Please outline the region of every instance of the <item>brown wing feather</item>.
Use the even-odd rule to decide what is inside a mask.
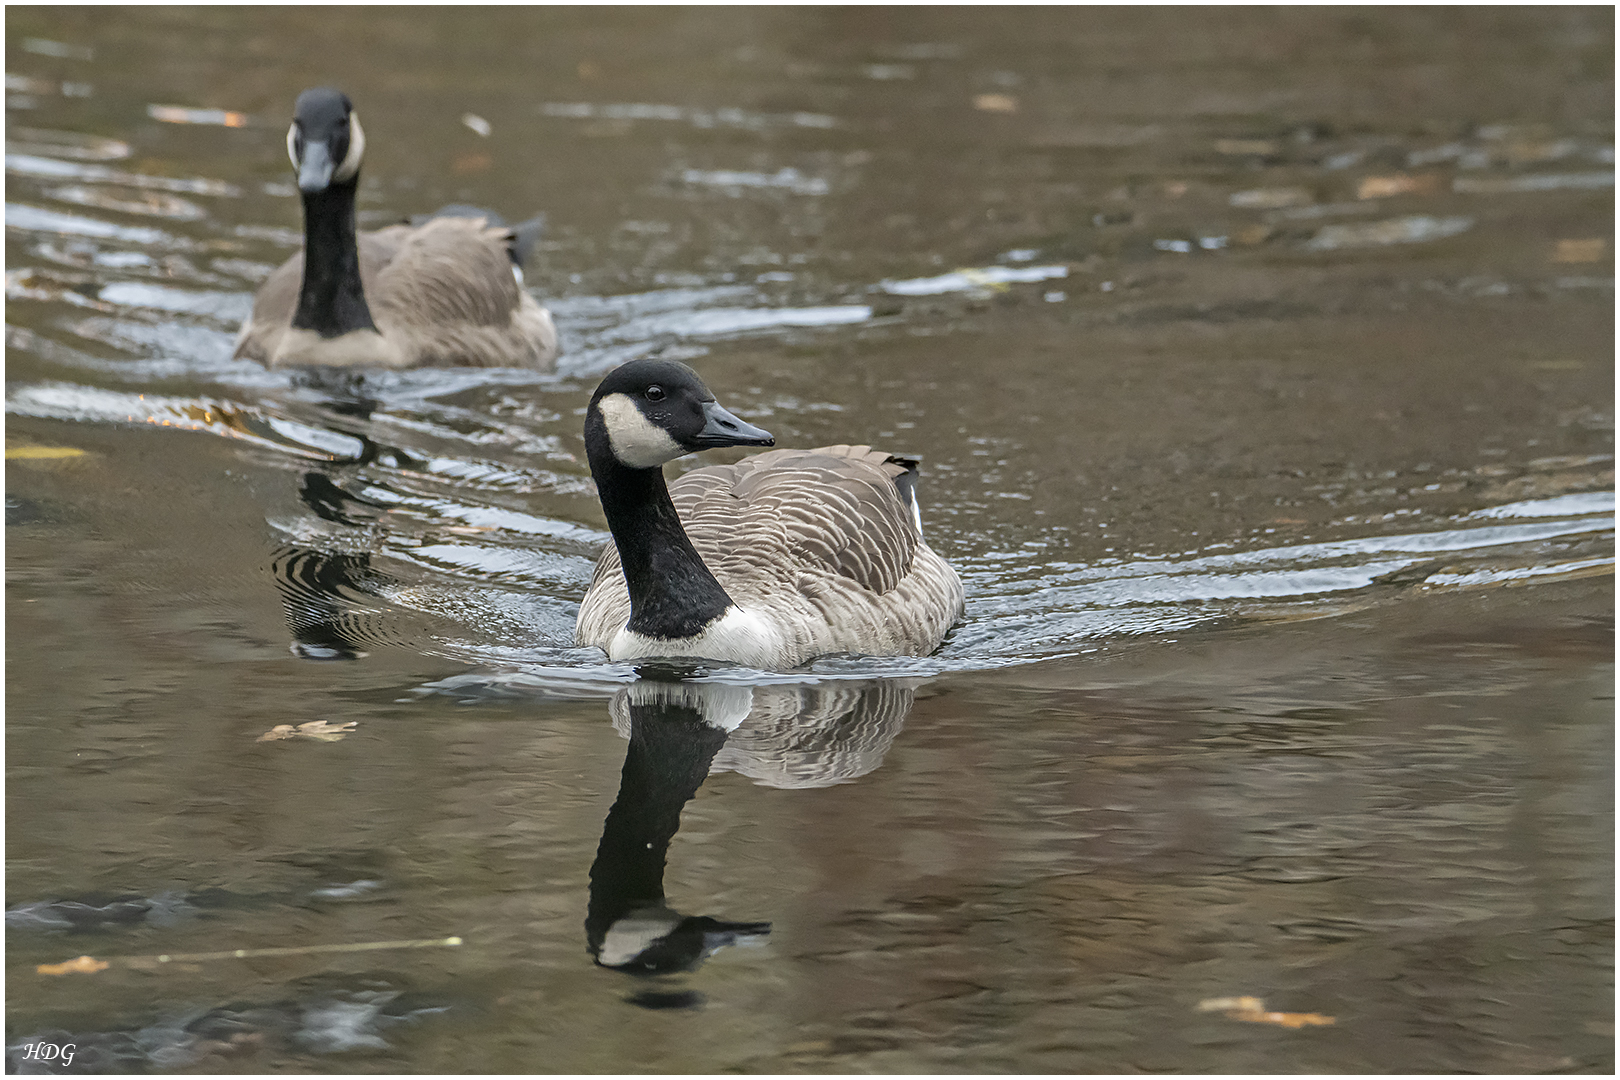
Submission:
[[[395,226],[367,235],[362,245],[362,282],[379,318],[390,318],[405,325],[468,323],[479,326],[497,326],[509,322],[521,299],[507,249],[509,230],[486,227],[480,219],[436,218],[419,227]],[[374,260],[374,283],[366,280],[367,255]]]
[[[920,536],[894,481],[907,470],[883,453],[866,446],[843,445],[813,449],[771,451],[738,463],[728,494],[741,504],[736,511],[747,518],[764,517],[785,533],[788,551],[797,563],[835,573],[878,595],[891,591],[910,569]],[[720,536],[737,544],[753,544],[752,530],[729,529]]]

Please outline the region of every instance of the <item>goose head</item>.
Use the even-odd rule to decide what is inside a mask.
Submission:
[[[297,99],[293,121],[287,133],[288,154],[297,173],[298,187],[306,196],[319,194],[336,185],[352,185],[356,180],[364,154],[365,137],[356,113],[346,95],[334,89],[318,88],[304,91]]]
[[[654,469],[689,452],[729,446],[774,446],[772,434],[744,421],[724,409],[692,369],[676,361],[645,359],[629,362],[609,373],[597,389],[588,408],[585,427],[587,449],[594,465],[605,458],[623,467],[640,470]]]

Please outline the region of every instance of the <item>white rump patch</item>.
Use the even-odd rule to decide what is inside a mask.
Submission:
[[[642,469],[656,467],[689,453],[666,432],[647,419],[627,395],[617,393],[604,396],[598,404],[615,458],[628,467]]]
[[[733,605],[696,635],[686,638],[670,639],[651,637],[622,628],[607,648],[609,659],[616,661],[662,657],[684,657],[726,662],[766,670],[784,666],[782,641],[774,627],[764,618]]]

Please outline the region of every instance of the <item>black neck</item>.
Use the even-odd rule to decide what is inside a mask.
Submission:
[[[304,269],[298,305],[291,324],[295,328],[315,331],[323,337],[335,337],[354,330],[376,329],[363,293],[356,240],[355,207],[357,177],[346,182],[334,182],[321,192],[302,195],[305,227]]]
[[[728,737],[725,731],[707,724],[694,708],[631,705],[631,738],[623,768],[619,795],[606,820],[596,859],[591,867],[587,927],[588,940],[593,951],[599,949],[607,929],[627,913],[664,902],[663,879],[669,845],[679,827],[681,811],[703,783],[713,759]]]
[[[623,465],[614,457],[599,413],[593,404],[586,422],[586,445],[592,473],[620,558],[632,606],[628,630],[664,640],[692,637],[726,612],[733,602],[692,545],[676,513],[661,468],[635,469]]]

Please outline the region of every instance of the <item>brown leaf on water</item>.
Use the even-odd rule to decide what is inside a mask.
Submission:
[[[1269,1023],[1292,1029],[1296,1029],[1306,1026],[1322,1026],[1333,1025],[1336,1021],[1334,1017],[1313,1013],[1294,1013],[1253,1010],[1235,1010],[1226,1014],[1229,1018],[1248,1022]]]
[[[981,111],[1009,113],[1018,112],[1019,106],[1017,98],[1011,95],[996,93],[977,94],[973,99],[973,107]]]
[[[1292,1029],[1297,1029],[1306,1026],[1325,1026],[1335,1024],[1336,1018],[1321,1014],[1266,1011],[1262,998],[1245,996],[1205,999],[1197,1004],[1198,1011],[1222,1011],[1227,1018],[1246,1022],[1267,1023]]]
[[[71,973],[95,973],[108,968],[110,964],[87,955],[82,955],[74,959],[57,964],[40,964],[36,969],[38,974],[47,975],[63,975]]]
[[[1358,189],[1358,198],[1363,200],[1389,197],[1406,194],[1433,194],[1441,190],[1441,177],[1437,174],[1422,174],[1418,175],[1397,174],[1386,176],[1372,176],[1363,178]]]
[[[1556,242],[1551,261],[1558,263],[1585,263],[1602,261],[1607,248],[1607,241],[1602,238],[1585,238],[1581,239],[1561,239]]]
[[[324,720],[304,722],[296,726],[285,724],[277,725],[256,740],[260,742],[287,739],[300,736],[331,742],[340,740],[356,728],[357,722],[352,721],[339,724],[334,724]]]
[[[487,153],[477,152],[458,154],[452,161],[452,171],[457,175],[467,175],[487,171],[494,163],[493,156]]]

